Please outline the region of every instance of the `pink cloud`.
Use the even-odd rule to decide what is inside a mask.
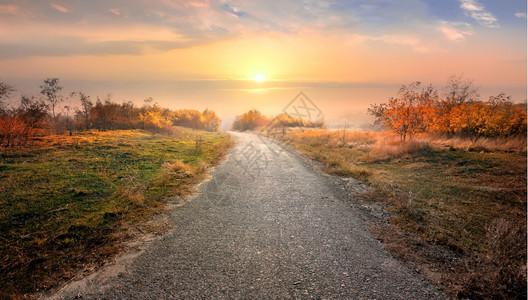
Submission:
[[[442,33],[446,39],[453,41],[461,41],[466,40],[466,37],[473,34],[473,32],[470,24],[459,22],[455,22],[449,23],[444,21],[441,26],[437,29]]]
[[[117,16],[120,16],[121,15],[121,11],[120,10],[116,8],[111,8],[113,9],[109,9],[110,12]]]
[[[69,12],[70,10],[66,8],[65,7],[55,3],[51,3],[50,6],[60,12],[65,13]]]
[[[20,15],[21,13],[22,12],[20,7],[15,5],[0,5],[0,13],[8,14],[13,15]]]

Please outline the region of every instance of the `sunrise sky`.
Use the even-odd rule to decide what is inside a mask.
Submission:
[[[417,80],[441,87],[450,75],[462,75],[473,80],[480,89],[483,100],[504,91],[516,101],[526,100],[526,45],[526,0],[368,0],[346,1],[242,1],[96,0],[92,1],[0,0],[0,80],[15,86],[19,94],[36,95],[44,78],[60,77],[65,92],[83,91],[94,97],[112,93],[114,101],[132,100],[141,105],[143,99],[150,97],[164,107],[175,108],[214,109],[227,122],[251,108],[255,108],[270,116],[277,114],[302,90],[321,110],[329,123],[337,126],[346,119],[359,126],[369,104],[382,101],[395,94],[400,86]]]

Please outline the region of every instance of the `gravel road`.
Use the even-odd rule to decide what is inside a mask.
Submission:
[[[447,299],[444,294],[418,274],[391,257],[367,231],[359,215],[344,194],[329,177],[316,171],[301,158],[268,140],[249,133],[232,133],[238,142],[226,161],[212,172],[211,179],[200,186],[201,192],[186,204],[171,211],[167,217],[172,229],[161,237],[150,240],[131,250],[108,267],[82,280],[71,283],[50,298],[57,299],[73,299],[81,295],[83,299]]]

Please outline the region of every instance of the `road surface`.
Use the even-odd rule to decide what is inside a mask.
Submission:
[[[124,256],[108,268],[80,281],[71,283],[54,295],[53,299],[72,299],[80,295],[85,299],[446,299],[445,295],[418,274],[391,257],[374,237],[369,234],[355,209],[347,203],[348,199],[329,177],[316,171],[301,158],[268,140],[249,133],[232,133],[238,142],[227,160],[212,172],[211,179],[200,186],[201,192],[192,200],[170,212],[168,216],[172,229],[161,237],[145,242],[140,251]]]

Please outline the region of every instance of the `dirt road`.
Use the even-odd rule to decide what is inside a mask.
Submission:
[[[71,283],[52,298],[59,299],[71,299],[79,295],[86,299],[446,299],[445,295],[416,273],[392,258],[366,230],[357,212],[348,203],[343,194],[328,177],[316,171],[302,159],[267,140],[248,133],[233,133],[238,144],[223,164],[215,169],[210,180],[200,187],[201,193],[184,205],[169,212],[168,221],[173,227],[168,233],[141,246],[142,252],[125,255],[112,266],[81,281]]]

